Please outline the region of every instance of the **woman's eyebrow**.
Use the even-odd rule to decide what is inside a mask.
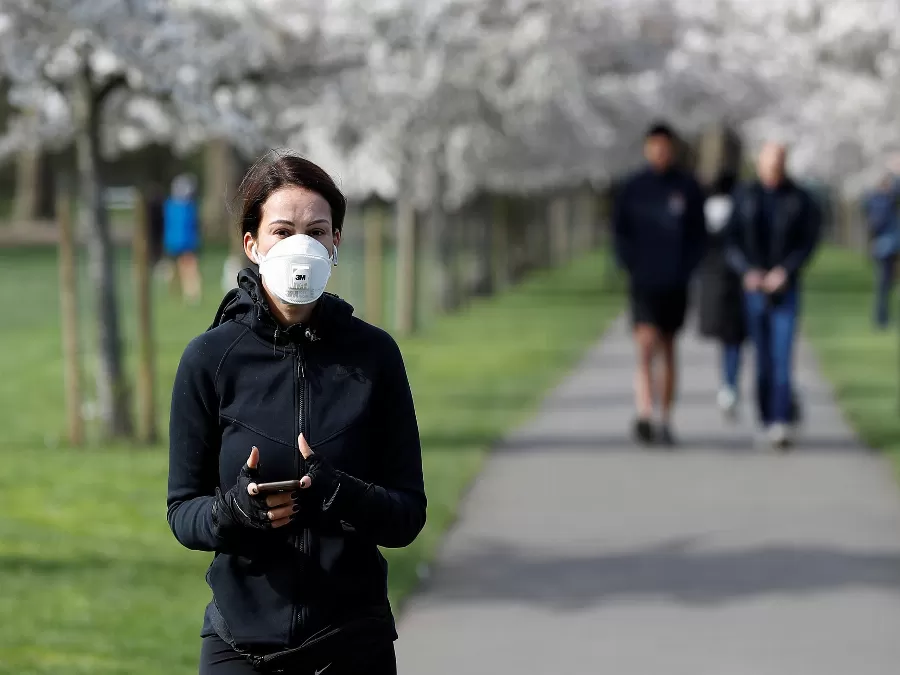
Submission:
[[[315,225],[325,224],[329,224],[328,220],[324,218],[320,218],[310,222],[305,226],[309,227]]]
[[[294,225],[293,221],[286,219],[279,218],[269,222],[269,225],[283,224],[287,225],[294,226]]]

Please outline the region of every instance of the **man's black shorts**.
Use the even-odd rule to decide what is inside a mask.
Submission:
[[[688,289],[684,287],[657,289],[646,289],[631,287],[630,292],[631,316],[633,325],[643,324],[652,325],[664,334],[675,335],[683,326],[687,309],[688,297]]]

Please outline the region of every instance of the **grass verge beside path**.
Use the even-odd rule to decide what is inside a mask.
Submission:
[[[181,549],[165,522],[166,445],[149,448],[108,447],[74,450],[55,445],[63,422],[55,258],[46,252],[0,252],[0,286],[29,290],[27,301],[10,305],[0,337],[0,404],[10,425],[0,443],[0,458],[7,470],[0,473],[0,673],[178,674],[195,672],[202,610],[210,595],[203,579],[210,555]],[[539,274],[521,286],[495,298],[480,301],[456,315],[437,320],[428,331],[401,344],[413,387],[422,436],[429,506],[428,526],[411,548],[387,551],[391,566],[391,597],[396,604],[415,586],[418,566],[431,558],[465,488],[478,471],[489,445],[528,414],[545,392],[572,366],[620,309],[619,295],[603,291],[605,255],[590,254],[564,269]],[[203,261],[210,284],[202,309],[186,309],[160,292],[156,309],[161,400],[166,399],[183,345],[207,326],[218,303],[218,258]],[[134,320],[126,313],[126,327]]]
[[[854,427],[868,446],[888,452],[900,472],[900,415],[898,411],[898,393],[900,389],[900,369],[898,365],[898,351],[897,302],[892,307],[893,327],[884,332],[875,331],[872,324],[874,275],[872,263],[860,252],[826,248],[819,254],[805,281],[804,322],[805,333],[814,346],[825,375],[833,384],[839,403]]]

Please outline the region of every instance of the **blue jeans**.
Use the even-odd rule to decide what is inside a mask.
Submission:
[[[784,294],[776,304],[772,303],[767,295],[761,292],[745,293],[744,298],[748,331],[756,351],[756,389],[760,419],[765,426],[775,423],[789,423],[792,419],[792,376],[793,348],[799,304],[799,292],[795,283]]]
[[[878,327],[883,328],[887,327],[889,319],[889,312],[890,296],[894,280],[896,256],[892,256],[885,258],[876,260],[876,273],[877,277],[875,293],[875,322]]]
[[[723,384],[736,392],[738,388],[740,368],[741,364],[741,349],[742,347],[740,343],[722,343],[722,364]]]

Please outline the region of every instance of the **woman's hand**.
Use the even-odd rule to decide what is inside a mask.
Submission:
[[[278,528],[288,524],[292,520],[294,515],[299,509],[296,503],[297,492],[292,493],[278,493],[267,496],[265,501],[268,508],[267,515],[271,523],[271,528]]]
[[[258,529],[279,528],[289,523],[298,509],[296,502],[297,493],[276,493],[264,497],[259,495],[257,485],[258,479],[259,449],[254,446],[246,463],[239,473],[237,483],[223,495],[218,487],[215,492],[217,498],[213,506],[213,517],[217,528],[228,528],[241,527]]]
[[[308,470],[306,475],[301,480],[301,489],[307,490],[323,511],[327,510],[333,503],[341,487],[340,476],[325,459],[314,453],[302,434],[298,436],[298,446],[301,454],[306,461]]]

